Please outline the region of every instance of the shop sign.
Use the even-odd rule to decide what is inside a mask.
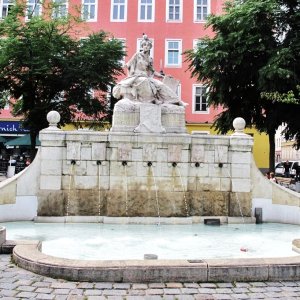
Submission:
[[[5,133],[9,133],[11,134],[16,133],[14,134],[22,133],[26,133],[30,131],[22,127],[22,123],[18,121],[0,121],[0,133],[4,134]]]

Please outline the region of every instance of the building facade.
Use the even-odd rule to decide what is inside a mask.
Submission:
[[[188,68],[188,64],[185,60],[184,51],[195,48],[198,40],[206,36],[213,36],[212,28],[206,28],[207,17],[211,14],[222,14],[224,0],[69,0],[54,0],[58,3],[52,16],[64,16],[67,12],[76,13],[76,7],[81,7],[81,14],[85,22],[80,34],[79,38],[84,38],[90,33],[102,30],[112,33],[114,37],[120,39],[126,48],[127,55],[124,59],[124,64],[136,52],[140,50],[140,44],[143,34],[147,34],[153,44],[152,54],[155,70],[164,72],[181,81],[177,92],[181,99],[188,104],[186,108],[186,122],[188,131],[203,131],[210,134],[214,133],[210,127],[217,114],[222,110],[208,107],[205,92],[205,86],[192,78]],[[42,14],[43,7],[35,0],[27,0],[28,13],[27,19],[32,15]],[[6,16],[12,4],[11,0],[1,0],[1,11],[2,17]],[[202,125],[197,129],[197,124],[206,124],[204,129]],[[265,167],[264,163],[258,167]],[[266,156],[265,162],[269,161]]]

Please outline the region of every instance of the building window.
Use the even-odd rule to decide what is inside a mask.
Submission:
[[[96,5],[96,0],[83,0],[82,9],[83,10],[82,15],[83,20],[88,21],[96,21],[96,10],[97,12]]]
[[[183,8],[182,4],[182,0],[167,0],[167,6],[166,10],[167,16],[167,21],[174,21],[181,22],[182,20],[182,8]]]
[[[119,22],[123,22],[127,20],[127,0],[112,0],[111,5],[111,21]]]
[[[139,19],[138,17],[139,22],[154,22],[155,1],[156,0],[139,0]]]
[[[197,22],[202,22],[206,21],[208,16],[210,13],[210,0],[194,0],[194,21]]]
[[[179,67],[181,66],[181,62],[182,42],[181,40],[166,40],[166,47],[165,58],[166,66],[169,67]]]
[[[59,18],[66,17],[68,12],[67,1],[68,0],[54,0],[53,3],[53,18]]]
[[[6,17],[8,14],[10,10],[14,4],[14,0],[3,0],[2,2],[1,17],[2,19]]]
[[[41,15],[41,2],[40,4],[39,0],[28,0],[27,3],[27,14],[26,19],[28,20],[32,18],[33,17]]]
[[[193,113],[208,113],[207,92],[207,88],[205,86],[195,85],[193,87]]]
[[[154,40],[153,38],[149,38],[150,42],[151,40],[152,46],[152,47],[150,51],[150,58],[151,56],[153,60],[154,56]],[[142,50],[141,43],[143,40],[142,38],[138,38],[137,41],[137,52],[141,52]]]

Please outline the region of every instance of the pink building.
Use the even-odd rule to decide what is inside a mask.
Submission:
[[[83,0],[82,4],[86,12],[86,18],[89,26],[92,31],[97,31],[101,29],[112,33],[115,37],[123,40],[127,50],[128,57],[124,58],[126,62],[139,48],[139,43],[144,32],[153,42],[152,56],[154,60],[154,66],[157,71],[163,70],[164,74],[168,74],[180,80],[181,84],[178,92],[183,100],[189,104],[186,109],[186,119],[187,123],[211,123],[216,115],[217,111],[207,106],[206,98],[202,96],[204,88],[201,84],[194,79],[190,79],[190,72],[187,70],[188,66],[182,53],[186,50],[194,47],[198,39],[207,35],[212,36],[211,29],[205,29],[206,19],[209,14],[221,14],[224,1],[216,0]]]
[[[144,32],[153,42],[152,54],[154,61],[154,66],[157,71],[163,70],[164,73],[179,79],[181,83],[178,92],[182,99],[189,104],[186,109],[186,122],[192,124],[211,124],[218,111],[207,106],[207,99],[202,95],[205,87],[194,79],[190,78],[190,73],[187,69],[188,65],[182,52],[195,46],[197,40],[207,35],[211,36],[213,32],[209,29],[205,29],[206,19],[209,14],[221,14],[224,0],[69,0],[56,0],[58,5],[55,15],[64,15],[67,11],[72,12],[75,6],[82,6],[82,16],[87,23],[82,37],[87,36],[89,32],[102,30],[110,32],[117,38],[122,39],[127,50],[128,57],[124,58],[125,63],[139,48],[139,43]],[[35,14],[43,14],[41,5],[35,0],[27,0],[28,9]],[[5,18],[13,1],[7,0],[1,0],[0,17]],[[0,115],[0,123],[4,119],[13,120],[8,111],[2,111]]]

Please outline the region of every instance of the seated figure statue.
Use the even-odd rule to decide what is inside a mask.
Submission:
[[[125,66],[128,68],[128,77],[120,81],[113,89],[113,96],[117,99],[127,99],[135,102],[161,104],[172,104],[181,106],[185,106],[187,104],[180,100],[175,92],[170,87],[160,80],[154,78],[154,76],[161,78],[166,77],[153,69],[153,60],[150,54],[150,49],[152,48],[152,44],[146,35],[143,35],[143,39],[141,43],[142,51],[135,53]],[[167,76],[165,82],[170,81],[171,77]]]

